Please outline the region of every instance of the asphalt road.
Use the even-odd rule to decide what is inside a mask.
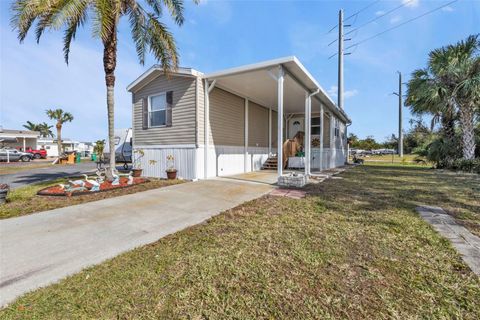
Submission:
[[[47,180],[51,180],[66,176],[72,176],[95,171],[97,165],[93,162],[83,162],[83,163],[72,165],[54,165],[44,168],[33,168],[30,170],[24,170],[17,173],[0,175],[0,183],[4,183],[9,184],[12,189],[34,183],[42,182]]]

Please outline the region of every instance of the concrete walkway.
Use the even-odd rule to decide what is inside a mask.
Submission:
[[[167,235],[199,223],[223,211],[260,196],[272,190],[271,185],[221,179],[194,182],[88,203],[0,221],[0,305],[4,305],[12,301],[21,294],[51,283],[77,272],[88,266],[98,263],[139,246],[154,242]]]
[[[464,227],[456,223],[455,219],[449,215],[440,207],[422,206],[416,208],[417,211],[423,219],[433,226],[434,229],[444,237],[451,241],[452,244],[460,254],[465,262],[471,269],[476,274],[480,276],[480,238],[474,235]]]

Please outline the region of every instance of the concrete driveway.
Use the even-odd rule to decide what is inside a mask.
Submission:
[[[173,186],[44,212],[0,221],[0,305],[5,305],[24,293],[59,280],[88,266],[99,263],[123,252],[155,241],[167,235],[199,223],[223,211],[260,196],[272,190],[273,186],[269,185],[224,179],[216,179],[187,183]]]

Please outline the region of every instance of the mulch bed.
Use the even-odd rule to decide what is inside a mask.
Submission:
[[[37,195],[46,196],[73,196],[91,194],[117,189],[130,187],[136,185],[147,182],[149,180],[145,178],[133,178],[133,184],[129,185],[128,182],[128,178],[124,177],[119,178],[120,185],[112,185],[111,182],[106,181],[101,184],[99,191],[79,191],[67,192],[59,185],[52,186],[42,189],[37,192]],[[92,184],[85,182],[85,187],[88,189],[92,188]],[[75,185],[72,187],[82,187],[79,185]]]

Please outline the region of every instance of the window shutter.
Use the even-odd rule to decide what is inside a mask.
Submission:
[[[171,127],[172,125],[172,117],[173,99],[173,91],[168,91],[166,94],[166,104],[167,102],[166,109],[166,126]]]
[[[143,130],[149,129],[148,128],[148,100],[147,98],[143,98],[142,101],[142,126]]]

